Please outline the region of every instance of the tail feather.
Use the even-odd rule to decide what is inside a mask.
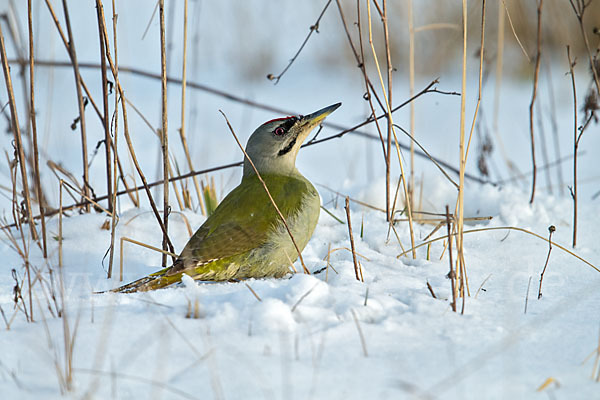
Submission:
[[[174,275],[168,275],[168,271],[172,268],[166,268],[130,283],[114,289],[110,290],[110,292],[117,293],[127,293],[142,292],[164,288],[180,281],[181,280],[182,273],[172,274]]]

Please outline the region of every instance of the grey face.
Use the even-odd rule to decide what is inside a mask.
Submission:
[[[270,138],[265,140],[273,142],[273,156],[280,157],[286,155],[294,148],[298,141],[298,137],[302,130],[301,127],[304,124],[301,124],[302,116],[292,116],[290,117],[284,118],[271,121],[263,125],[266,129],[263,134],[270,136]]]
[[[294,170],[295,165],[296,156],[302,144],[313,128],[321,123],[325,117],[339,107],[342,103],[338,103],[306,116],[293,116],[271,120],[265,123],[255,130],[249,139],[246,148],[247,153],[257,166],[259,170],[274,172]],[[244,166],[245,171],[249,170]]]

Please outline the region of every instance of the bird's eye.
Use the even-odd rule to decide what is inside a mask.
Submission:
[[[285,132],[283,128],[282,127],[278,127],[274,130],[274,134],[278,136],[282,136]]]

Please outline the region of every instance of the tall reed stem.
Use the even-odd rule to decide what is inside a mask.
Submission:
[[[167,116],[167,85],[166,54],[165,19],[164,0],[159,0],[159,7],[160,29],[161,59],[161,71],[162,83],[161,87],[162,105],[162,126],[161,135],[162,143],[161,143],[163,158],[163,177],[164,181],[163,190],[163,222],[164,226],[163,239],[163,250],[168,251],[168,227],[169,205],[169,168],[168,145]],[[162,258],[162,266],[166,268],[167,260],[167,254],[163,253]]]
[[[67,28],[68,40],[68,47],[70,59],[73,66],[79,111],[79,124],[81,136],[82,159],[83,167],[83,193],[87,196],[89,196],[89,177],[88,164],[87,147],[84,100],[83,100],[81,80],[75,46],[74,37],[72,32],[69,14],[66,0],[63,0],[63,7],[65,18],[65,23]],[[84,208],[88,213],[90,209],[89,204],[85,204]]]
[[[34,170],[35,187],[37,192],[37,197],[41,220],[42,244],[43,257],[47,259],[47,247],[44,202],[44,197],[41,184],[39,162],[39,156],[37,136],[37,128],[34,93],[34,57],[32,7],[32,0],[28,0],[28,19],[29,41],[29,49],[30,91],[30,115],[32,131],[32,135]]]
[[[25,153],[24,152],[18,116],[12,83],[7,57],[3,32],[0,23],[0,53],[7,92],[9,99],[9,105],[11,116],[12,129],[15,143],[14,142],[18,158],[22,181],[22,188],[24,196],[26,210],[29,228],[33,239],[37,241],[38,235],[35,226],[31,208],[30,195],[27,174]]]

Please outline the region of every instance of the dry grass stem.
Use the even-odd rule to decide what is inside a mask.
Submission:
[[[530,286],[532,278],[530,275],[528,282],[526,294],[525,298],[524,313],[525,315],[527,312],[528,302],[528,298],[529,294]]]
[[[27,178],[26,159],[23,146],[15,99],[12,84],[10,69],[7,61],[7,57],[4,36],[1,26],[0,27],[0,55],[4,74],[4,78],[7,91],[11,122],[11,126],[14,138],[14,145],[16,149],[21,175],[22,190],[24,194],[25,206],[30,232],[33,239],[37,240],[38,236],[36,230],[31,206],[28,179]]]
[[[167,118],[167,89],[166,42],[164,0],[159,0],[160,36],[161,60],[161,80],[162,118],[161,141],[163,160],[163,223],[164,227],[163,234],[163,250],[167,251],[169,249],[168,226],[168,218],[170,210],[169,201],[169,164]],[[163,268],[167,266],[167,254],[163,252],[162,263]]]
[[[536,183],[537,171],[535,151],[534,126],[534,107],[537,95],[537,90],[541,58],[542,32],[542,28],[541,24],[542,18],[542,10],[543,0],[538,0],[537,13],[537,48],[532,96],[529,108],[529,117],[530,135],[531,147],[532,169],[533,170],[532,177],[532,187],[531,191],[530,204],[534,201]]]
[[[114,153],[113,162],[112,191],[112,199],[111,204],[116,205],[117,199],[118,182],[116,170],[118,165],[125,186],[128,190],[128,187],[123,176],[117,152],[118,146],[118,107],[119,97],[114,95],[114,112],[113,116],[114,126],[113,130],[114,140],[112,140],[113,147],[112,148]],[[114,262],[115,243],[116,235],[117,217],[116,208],[113,208],[114,211],[111,218],[111,235],[109,253],[109,270],[112,270]],[[117,32],[116,9],[115,0],[112,0],[113,22],[113,39],[115,58],[115,69],[118,74],[117,41]],[[105,47],[109,41],[103,36],[109,32],[105,28],[105,24],[102,1],[98,0],[99,15],[98,18],[101,28],[100,37],[105,39]],[[106,49],[104,46],[103,57],[106,57]],[[133,204],[137,207],[139,202],[133,201]],[[130,193],[130,198],[133,196]]]
[[[120,272],[119,281],[123,281],[123,277],[124,267],[123,269],[124,261],[124,242],[129,242],[154,251],[165,255],[170,256],[176,259],[177,255],[173,253],[144,243],[124,236],[120,238]]]
[[[347,221],[349,236],[351,247],[351,252],[353,257],[353,261],[355,273],[356,280],[361,281],[359,274],[359,270],[355,250],[354,240],[353,235],[350,214],[349,199],[350,198],[346,197],[345,202],[345,206]]]
[[[554,225],[552,225],[548,228],[549,232],[549,237],[548,241],[549,247],[544,267],[540,276],[540,281],[539,285],[538,298],[539,300],[542,296],[542,286],[544,274],[548,265],[549,260],[551,251],[552,249],[552,235],[555,231],[556,229]]]
[[[83,98],[81,81],[74,38],[71,27],[70,18],[66,0],[62,0],[64,14],[68,37],[68,49],[69,55],[74,72],[76,89],[79,111],[79,119],[78,124],[80,129],[81,141],[81,146],[83,170],[83,193],[87,196],[89,196],[89,190],[90,186],[89,181],[89,171],[87,149],[87,142],[85,116],[85,107]],[[87,213],[91,210],[88,203],[83,207]]]
[[[474,298],[476,299],[480,291],[483,290],[485,291],[485,289],[483,289],[484,284],[491,278],[492,274],[489,274],[482,282],[479,287],[475,294]]]
[[[597,61],[598,51],[596,51],[596,55],[592,56],[592,52],[590,48],[589,41],[583,25],[583,20],[586,8],[593,2],[590,0],[569,0],[569,1],[578,20],[581,33],[586,49],[589,58],[590,68],[592,72],[593,79],[596,87],[598,96],[600,96],[600,84],[599,73],[597,69]]]
[[[514,37],[519,45],[521,50],[529,63],[531,62],[531,60],[529,56],[523,46],[516,32],[511,18],[508,9],[504,0],[501,0],[505,11],[506,11],[506,15],[508,18],[509,24],[511,28]],[[499,15],[503,14],[500,10]]]
[[[107,191],[108,209],[113,210],[113,198],[112,193],[113,189],[112,174],[112,165],[111,158],[112,140],[110,132],[109,115],[108,90],[108,84],[106,62],[106,54],[105,43],[108,43],[104,38],[104,32],[101,8],[102,4],[100,0],[96,0],[97,17],[98,25],[98,31],[100,46],[100,57],[102,86],[103,110],[102,120],[104,131],[104,140],[107,181]]]
[[[448,242],[447,240],[448,245],[449,259],[449,269],[448,278],[450,279],[451,283],[452,301],[451,306],[453,311],[456,312],[456,299],[457,295],[456,288],[456,276],[455,272],[453,268],[452,251],[452,243],[451,236],[452,232],[451,225],[451,217],[449,213],[449,208],[446,204],[446,220],[448,235],[447,234]]]
[[[179,131],[181,143],[184,150],[189,169],[194,172],[194,169],[190,153],[185,132],[186,132],[186,123],[185,119],[186,111],[186,97],[187,75],[187,32],[188,10],[188,0],[184,0],[183,45],[182,80],[181,95],[181,126]],[[197,176],[195,174],[192,178],[196,192],[199,206],[203,216],[206,215],[206,209],[202,197],[202,193]]]
[[[387,96],[385,93],[385,87],[382,76],[372,38],[372,31],[370,6],[370,2],[367,3],[369,30],[369,42],[377,70],[381,86],[383,91],[387,109],[387,117],[391,126],[391,131],[394,137],[394,141],[402,177],[403,188],[409,221],[409,228],[411,240],[411,245],[414,249],[415,241],[412,219],[412,210],[409,193],[406,180],[406,176],[398,144],[398,140],[396,135],[392,117],[392,112],[391,105]],[[413,258],[416,258],[416,252],[413,252]],[[388,153],[391,149],[391,144],[388,148]],[[387,137],[390,141],[391,138]],[[389,154],[387,155],[389,159]]]
[[[381,16],[383,28],[385,52],[386,56],[387,84],[387,96],[385,96],[385,88],[382,81],[381,85],[388,108],[386,109],[389,111],[393,102],[392,97],[393,93],[392,82],[392,75],[393,67],[391,59],[389,36],[387,6],[387,0],[383,0],[383,12],[378,8],[376,0],[374,3],[377,7]],[[391,158],[392,136],[395,136],[393,122],[391,117],[391,113],[388,113],[387,122],[387,138],[385,159],[386,169],[386,201],[389,205],[389,200],[391,193]],[[408,191],[405,190],[405,194],[408,198],[407,203],[412,204],[412,188],[408,182]],[[369,14],[369,35],[371,47],[374,51],[372,40],[371,18]],[[393,215],[393,208],[388,213],[388,220],[391,220]],[[412,111],[415,104],[411,102],[410,107]],[[406,181],[406,177],[402,171],[402,178]],[[378,65],[378,70],[381,80],[381,73]],[[410,95],[412,98],[412,90]],[[411,152],[411,155],[415,153]]]
[[[478,115],[481,102],[482,94],[483,69],[485,50],[485,34],[486,12],[486,1],[482,0],[481,30],[480,42],[479,55],[479,63],[478,96],[475,110],[469,134],[469,136],[465,152],[465,162],[468,158],[468,156],[471,142]]]
[[[319,282],[317,282],[306,292],[299,298],[293,306],[292,306],[291,310],[292,314],[295,310],[306,297],[319,285]]]
[[[123,118],[124,134],[131,158],[143,184],[146,193],[153,212],[165,238],[170,252],[174,254],[174,248],[168,236],[167,230],[161,218],[151,193],[145,177],[137,160],[129,132],[129,128],[126,108],[124,99],[125,99],[124,91],[120,83],[115,65],[112,58],[109,46],[106,44],[106,54],[113,77],[115,80],[115,85],[121,98],[121,107],[123,114]],[[106,25],[104,22],[104,39],[107,40],[108,36],[106,30]],[[102,20],[106,21],[101,7]],[[176,261],[174,257],[172,261]]]
[[[45,204],[45,197],[41,186],[39,160],[36,110],[35,106],[34,87],[34,46],[33,29],[32,6],[32,0],[28,0],[28,25],[29,47],[29,74],[30,91],[29,95],[30,103],[30,119],[32,131],[33,161],[36,195],[40,214],[42,238],[42,245],[43,257],[47,259],[47,240],[45,218],[44,212]],[[32,219],[30,223],[34,221]]]
[[[433,289],[433,288],[429,282],[427,280],[426,285],[428,290],[434,299],[437,299],[437,297]]]
[[[538,238],[544,241],[548,242],[548,239],[542,236],[525,229],[519,227],[507,226],[501,226],[499,227],[495,227],[481,228],[469,230],[464,231],[463,233],[473,233],[490,231],[501,230],[512,230],[522,232]],[[558,248],[583,262],[598,272],[600,272],[600,268],[591,263],[563,246],[558,244],[555,242],[551,242],[553,246]],[[410,252],[419,248],[427,245],[430,243],[436,242],[441,240],[445,240],[448,236],[442,236],[419,244],[413,249],[409,249],[397,255],[397,258],[401,257]],[[453,237],[457,235],[457,233],[452,233]]]
[[[574,74],[574,68],[575,62],[571,60],[570,47],[571,46],[567,45],[567,54],[569,65],[569,72],[571,79],[573,94],[573,118],[574,122],[573,129],[573,147],[574,145],[573,154],[573,170],[574,180],[572,192],[573,204],[573,230],[572,247],[576,247],[577,231],[577,224],[578,220],[577,215],[578,208],[577,195],[577,156],[579,139],[578,141],[578,129],[577,114],[578,110],[577,105],[577,95]]]
[[[365,338],[359,323],[356,313],[353,308],[351,311],[359,336],[364,357],[368,357],[368,355]]]
[[[409,95],[411,98],[414,94],[415,70],[415,34],[413,8],[413,0],[408,0],[408,11],[407,15],[408,21],[409,47]],[[415,172],[414,149],[414,141],[411,139],[410,148],[410,170],[409,191],[411,198],[411,204],[414,204],[414,198],[413,194],[415,186]],[[415,135],[415,102],[410,102],[410,137],[414,139]]]
[[[53,20],[60,36],[64,46],[68,53],[70,53],[70,49],[69,42],[62,29],[52,6],[49,0],[45,0],[45,2]],[[102,114],[90,93],[90,92],[80,74],[79,79],[81,86],[84,90],[87,98],[88,98],[100,120],[102,120]],[[72,68],[72,62],[64,62],[63,65],[67,67]],[[79,72],[81,66],[79,66],[76,73],[80,73]],[[36,65],[40,62],[36,61]]]
[[[259,302],[262,302],[262,300],[252,287],[249,284],[245,283],[244,283],[245,285],[250,291]]]
[[[466,273],[464,266],[462,254],[463,250],[464,208],[464,179],[466,164],[465,139],[465,128],[466,82],[467,56],[467,0],[462,0],[463,45],[462,64],[462,77],[461,96],[460,115],[459,146],[459,184],[457,204],[457,214],[456,227],[457,233],[456,237],[457,251],[457,269],[456,273],[460,279],[462,289]],[[463,291],[463,311],[464,311],[465,296]],[[452,238],[448,236],[449,242]]]

